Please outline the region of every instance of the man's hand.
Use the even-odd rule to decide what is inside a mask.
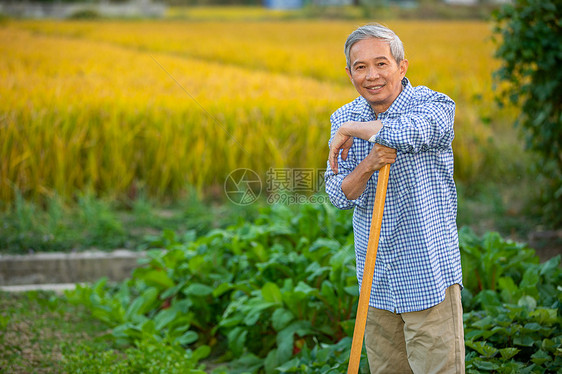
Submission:
[[[384,165],[394,163],[396,159],[396,150],[379,144],[374,144],[374,145],[369,154],[357,166],[352,172],[345,177],[342,183],[341,188],[347,199],[352,200],[357,199],[365,190],[368,181],[376,170],[380,170]]]
[[[337,158],[341,150],[341,156],[343,160],[346,160],[348,155],[349,150],[353,144],[353,137],[362,138],[360,139],[368,140],[382,128],[382,122],[376,119],[375,121],[363,122],[350,121],[345,123],[339,128],[334,137],[330,146],[329,159],[330,166],[334,173],[338,172],[338,165]]]
[[[384,146],[380,144],[374,144],[374,145],[370,152],[365,159],[369,163],[367,164],[373,172],[381,169],[385,165],[394,163],[396,160],[396,149],[391,148]]]
[[[343,134],[340,128],[336,133],[332,141],[330,148],[329,159],[330,167],[336,175],[338,171],[338,156],[341,149],[341,156],[343,160],[347,160],[348,153],[353,143],[353,136]]]

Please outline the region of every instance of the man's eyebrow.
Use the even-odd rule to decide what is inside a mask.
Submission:
[[[385,56],[378,56],[374,58],[372,59],[374,60],[382,60],[391,61]],[[362,60],[357,60],[353,62],[352,66],[355,66],[359,64],[366,63]]]

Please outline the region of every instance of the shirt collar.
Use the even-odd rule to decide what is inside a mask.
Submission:
[[[410,96],[411,97],[413,89],[408,79],[404,77],[401,82],[403,87],[402,91],[387,110],[383,112],[385,116],[391,113],[401,113],[409,101]],[[356,100],[356,105],[352,108],[352,112],[358,114],[361,118],[366,120],[370,120],[375,117],[375,114],[367,100],[360,96]]]

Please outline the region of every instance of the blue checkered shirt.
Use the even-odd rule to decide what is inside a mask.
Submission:
[[[456,222],[457,202],[456,188],[453,178],[453,154],[452,149],[455,103],[447,96],[422,86],[413,87],[405,77],[402,82],[403,91],[386,111],[377,115],[383,126],[373,141],[397,150],[396,162],[391,165],[385,205],[369,305],[377,308],[399,313],[423,310],[436,305],[444,300],[446,288],[456,283],[462,286],[462,274]],[[365,191],[355,200],[347,199],[341,188],[342,181],[368,154],[373,146],[372,142],[355,138],[346,161],[339,157],[338,174],[334,174],[329,166],[325,176],[326,190],[332,203],[340,209],[354,208],[353,221],[357,278],[361,286],[378,175],[377,171],[368,181]],[[361,96],[336,111],[331,117],[331,140],[342,123],[349,121],[371,121],[378,118],[366,100]]]

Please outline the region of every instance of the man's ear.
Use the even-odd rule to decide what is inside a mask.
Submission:
[[[400,65],[399,67],[401,78],[404,78],[408,69],[409,64],[408,60],[404,59],[400,62]]]
[[[347,74],[351,81],[352,80],[353,80],[350,69],[348,69],[350,68],[346,66],[345,69]]]

